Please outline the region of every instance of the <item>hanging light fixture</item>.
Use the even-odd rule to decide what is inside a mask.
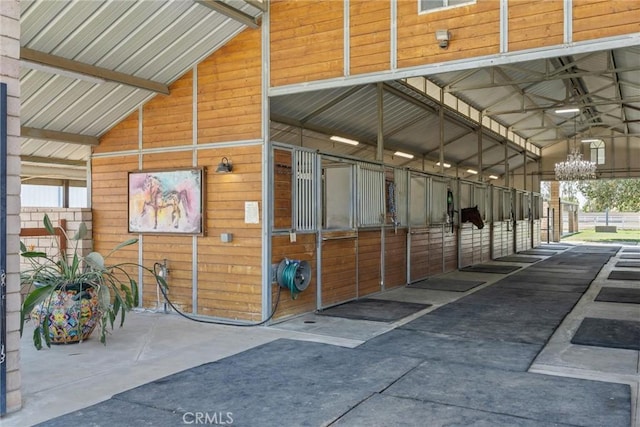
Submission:
[[[577,144],[577,134],[576,115],[574,118],[574,127],[573,146],[571,147],[566,160],[555,164],[555,176],[557,181],[576,181],[594,179],[596,178],[596,163],[590,161],[584,160]]]

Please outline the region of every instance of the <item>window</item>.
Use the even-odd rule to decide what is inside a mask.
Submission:
[[[419,0],[419,13],[427,12],[448,7],[453,7],[468,4],[472,4],[476,2],[475,0]]]
[[[600,140],[590,142],[590,159],[598,165],[601,165],[605,163],[605,146],[604,141]]]

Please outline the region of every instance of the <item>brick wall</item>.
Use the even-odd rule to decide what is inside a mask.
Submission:
[[[22,401],[21,394],[21,380],[19,366],[19,347],[20,343],[19,330],[20,289],[19,278],[19,243],[20,181],[20,89],[19,77],[20,69],[19,65],[20,43],[20,6],[18,0],[1,0],[0,5],[0,82],[7,84],[8,92],[8,117],[7,121],[8,133],[8,146],[7,169],[8,180],[7,197],[7,236],[0,236],[7,246],[7,292],[6,296],[7,312],[6,371],[7,392],[6,396],[7,412],[12,412],[21,408]]]
[[[61,220],[65,220],[65,228],[68,238],[74,237],[83,221],[87,227],[88,232],[84,239],[77,242],[78,255],[84,256],[91,252],[93,247],[92,240],[92,212],[90,208],[22,208],[20,216],[21,229],[44,228],[43,218],[47,213],[54,227],[60,226]],[[58,256],[59,239],[55,236],[46,235],[30,237],[22,236],[21,240],[29,250],[44,252],[51,256]],[[67,256],[72,257],[76,243],[76,241],[68,242]],[[20,268],[22,272],[29,267],[29,263],[22,259],[21,260]]]

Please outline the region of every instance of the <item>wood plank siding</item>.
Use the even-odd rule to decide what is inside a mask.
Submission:
[[[325,307],[356,298],[357,296],[357,239],[355,234],[349,234],[353,237],[341,232],[331,232],[323,235],[322,250],[322,258],[321,262],[322,274],[322,306]]]
[[[385,258],[384,262],[385,268],[385,288],[388,289],[405,285],[407,282],[407,228],[400,228],[396,230],[390,229],[385,229]]]
[[[528,49],[562,44],[564,36],[564,2],[555,0],[546,0],[533,2],[526,0],[511,0],[508,5],[508,35],[509,51]]]
[[[141,235],[141,243],[117,253],[122,261],[137,262],[140,248],[143,264],[151,268],[154,263],[167,259],[169,266],[169,296],[180,309],[189,313],[193,312],[194,282],[196,287],[197,314],[233,319],[260,320],[262,307],[262,217],[259,224],[246,224],[244,220],[245,201],[256,201],[262,206],[262,155],[261,34],[259,30],[246,30],[198,65],[198,79],[195,83],[193,71],[188,72],[170,86],[170,96],[158,95],[142,107],[142,115],[137,110],[101,138],[100,145],[93,151],[97,156],[92,159],[92,197],[95,247],[99,250],[109,250],[118,243],[133,236],[127,232],[127,172],[140,169],[153,170],[196,166],[206,168],[204,193],[205,236],[178,235]],[[144,279],[142,300],[145,307],[155,308],[158,302],[155,281],[149,276]],[[233,165],[233,174],[216,174],[215,170],[222,157],[227,157]],[[234,142],[235,146],[222,148],[201,146],[219,142]],[[231,233],[234,239],[229,243],[221,242],[220,233]],[[143,148],[136,154],[118,153]],[[197,112],[196,140],[194,142],[194,124]],[[198,96],[194,101],[194,84]]]
[[[640,32],[640,2],[627,0],[573,0],[573,41],[576,42]]]
[[[343,22],[344,2],[340,1],[270,1],[270,38],[271,86],[277,86],[343,76],[344,72],[343,56],[344,52],[344,27]]]
[[[358,233],[358,296],[361,297],[377,292],[381,292],[381,283],[382,279],[381,272],[381,252],[382,248],[381,235],[381,229],[375,230],[360,230]]]
[[[419,14],[417,0],[398,0],[397,13],[398,18],[397,27],[398,37],[397,46],[397,61],[400,68],[409,67],[499,53],[500,41],[500,1],[479,1],[468,5]],[[451,40],[448,49],[441,49],[435,39],[435,32],[440,29],[448,29],[451,34]]]
[[[350,74],[356,74],[387,70],[390,69],[390,47],[391,37],[390,4],[384,1],[352,0],[349,7],[350,29],[349,50]]]

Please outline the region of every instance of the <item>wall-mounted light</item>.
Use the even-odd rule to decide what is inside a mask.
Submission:
[[[437,41],[438,41],[440,48],[445,49],[449,48],[448,47],[451,36],[451,33],[447,30],[442,29],[444,30],[436,30],[435,35]]]
[[[359,142],[355,140],[350,139],[338,136],[332,136],[331,135],[330,140],[343,143],[350,145],[356,146],[359,145]]]
[[[216,170],[216,173],[228,173],[232,171],[233,167],[232,165],[227,158],[228,157],[223,157]]]
[[[443,165],[444,168],[450,168],[451,166],[451,164],[444,162]],[[437,161],[436,166],[440,166],[440,162],[438,162]]]
[[[477,171],[473,169],[467,169],[466,172],[467,172],[474,175],[478,174],[478,171]]]
[[[395,156],[403,157],[409,159],[413,159],[414,157],[414,155],[399,151],[397,151],[394,153],[394,157]]]

